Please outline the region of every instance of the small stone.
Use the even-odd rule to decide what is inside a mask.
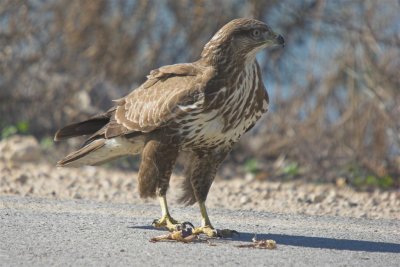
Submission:
[[[28,176],[24,174],[22,174],[14,181],[18,182],[23,185],[24,184],[27,182],[28,178]]]
[[[359,205],[357,203],[353,202],[349,202],[348,205],[349,203],[349,207],[356,207]]]
[[[251,200],[246,196],[242,196],[240,199],[240,203],[243,204],[245,204],[249,202]]]
[[[326,197],[322,194],[318,194],[320,195],[316,195],[314,198],[314,202],[313,200],[314,203],[318,203],[322,202],[325,198]]]
[[[339,178],[336,178],[335,182],[337,187],[345,187],[347,185],[346,178],[342,177],[337,177]]]
[[[255,175],[252,173],[246,173],[245,178],[246,181],[250,182],[254,180],[255,179]]]

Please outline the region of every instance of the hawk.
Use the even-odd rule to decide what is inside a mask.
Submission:
[[[204,47],[199,60],[192,63],[177,64],[164,66],[150,72],[145,82],[126,96],[115,101],[115,106],[103,113],[81,122],[69,125],[59,130],[54,137],[56,141],[79,136],[89,136],[80,149],[68,155],[58,162],[58,166],[75,167],[85,165],[97,165],[122,156],[137,154],[141,154],[141,161],[138,176],[138,189],[141,197],[159,197],[163,217],[153,222],[155,227],[165,227],[171,231],[182,228],[182,224],[172,218],[168,209],[166,196],[172,171],[179,154],[184,152],[188,154],[185,178],[182,183],[183,193],[179,201],[189,205],[199,203],[202,220],[201,227],[195,228],[194,232],[216,237],[224,231],[218,231],[212,226],[206,210],[205,201],[219,166],[231,149],[244,133],[253,127],[256,122],[268,108],[269,100],[267,92],[263,84],[260,68],[256,58],[256,53],[267,46],[284,45],[284,39],[263,22],[247,18],[240,18],[231,21],[221,28]]]

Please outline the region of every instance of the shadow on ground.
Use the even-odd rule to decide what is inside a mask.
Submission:
[[[327,249],[358,251],[372,252],[395,253],[400,253],[400,244],[396,243],[379,242],[347,239],[341,239],[322,237],[299,236],[295,235],[275,234],[257,234],[257,240],[271,239],[276,241],[278,245],[283,245],[303,247]],[[228,240],[232,241],[251,242],[255,234],[253,233],[240,232],[240,235]],[[151,226],[128,226],[128,228],[148,230],[164,231]]]
[[[278,245],[283,245],[305,247],[326,249],[345,250],[355,251],[376,252],[400,253],[400,244],[394,243],[379,242],[356,240],[344,239],[340,239],[321,237],[299,236],[295,235],[275,234],[257,234],[257,240],[268,239],[272,239],[276,241]],[[241,241],[249,241],[254,237],[254,233],[247,233],[241,232],[239,236],[234,238],[234,240]]]

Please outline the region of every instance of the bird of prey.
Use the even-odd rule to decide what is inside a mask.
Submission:
[[[81,122],[69,125],[59,130],[54,137],[56,141],[78,136],[88,136],[82,147],[58,162],[58,166],[98,165],[118,157],[135,154],[142,154],[138,177],[139,192],[141,197],[158,197],[161,205],[162,217],[152,223],[157,227],[166,227],[170,232],[183,226],[170,215],[167,204],[166,195],[169,185],[170,177],[178,155],[183,152],[188,154],[185,178],[182,183],[183,192],[180,202],[190,205],[195,203],[199,203],[202,219],[201,226],[194,229],[194,233],[203,233],[213,237],[220,236],[223,231],[218,231],[212,226],[206,210],[205,201],[219,166],[231,149],[244,133],[253,127],[256,122],[268,109],[269,99],[263,83],[259,65],[256,59],[256,53],[264,48],[276,45],[284,45],[284,39],[263,22],[248,18],[240,18],[231,21],[222,27],[204,47],[198,60],[192,63],[177,64],[164,66],[150,72],[145,82],[126,96],[115,101],[115,106],[103,113]]]

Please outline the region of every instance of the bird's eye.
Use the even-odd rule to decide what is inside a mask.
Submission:
[[[261,31],[257,29],[256,29],[252,31],[252,36],[255,37],[259,37],[261,35]]]

